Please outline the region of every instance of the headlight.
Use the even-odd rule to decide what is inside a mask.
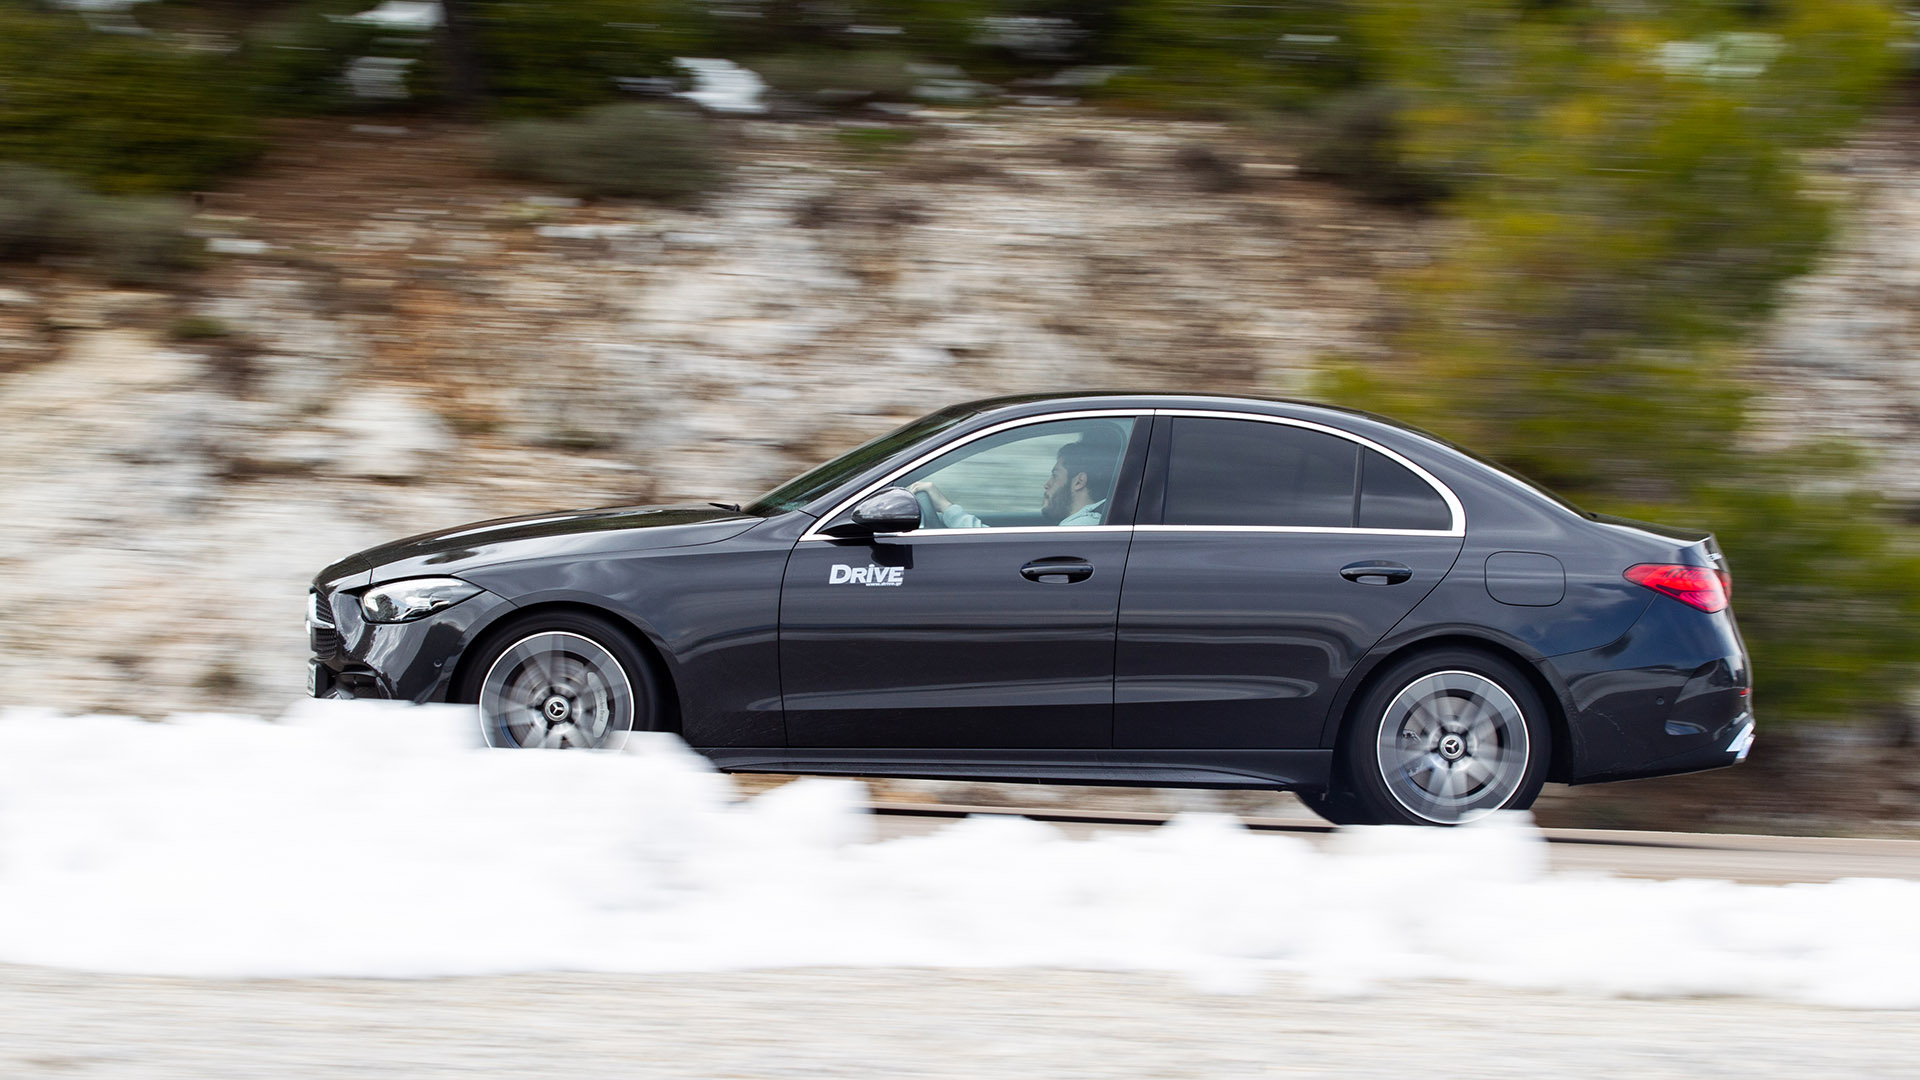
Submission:
[[[420,578],[389,583],[368,589],[360,598],[361,610],[367,621],[375,623],[395,623],[411,621],[455,605],[481,592],[479,587],[454,578]]]

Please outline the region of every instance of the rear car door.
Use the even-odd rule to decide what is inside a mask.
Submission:
[[[929,481],[949,504],[944,515],[927,505],[921,530],[858,540],[809,535],[795,546],[784,578],[780,615],[780,666],[789,744],[799,747],[950,748],[1103,748],[1111,745],[1114,637],[1121,582],[1150,422],[1130,412],[1095,412],[1012,423],[972,435],[869,489]],[[1097,445],[1082,499],[1049,506],[1050,476],[1062,461]]]
[[[1463,545],[1464,523],[1458,500],[1415,464],[1396,452],[1322,425],[1274,417],[1193,411],[1158,416],[1120,607],[1116,657],[1115,746],[1121,748],[1310,748],[1317,745],[1332,698],[1356,662],[1437,585],[1451,568]]]

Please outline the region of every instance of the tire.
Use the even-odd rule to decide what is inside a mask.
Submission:
[[[1345,790],[1330,789],[1323,791],[1296,791],[1297,798],[1325,820],[1336,825],[1351,825],[1371,823]]]
[[[584,612],[537,613],[489,633],[462,677],[458,700],[478,705],[480,730],[488,745],[501,748],[554,748],[619,749],[630,731],[656,729],[662,715],[658,685],[649,662],[626,632],[605,618]]]
[[[1541,791],[1552,752],[1550,726],[1544,702],[1522,671],[1504,659],[1469,648],[1442,648],[1414,654],[1390,665],[1353,704],[1337,748],[1334,787],[1323,800],[1335,823],[1441,825],[1463,824],[1503,809],[1526,809]]]

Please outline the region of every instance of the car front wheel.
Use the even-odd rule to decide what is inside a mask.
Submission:
[[[1544,702],[1520,669],[1501,658],[1467,649],[1439,649],[1395,661],[1356,702],[1338,748],[1334,791],[1308,803],[1340,823],[1455,825],[1481,818],[1498,810],[1529,808],[1543,785],[1552,745]]]
[[[660,712],[648,663],[624,632],[604,619],[582,613],[562,612],[523,620],[491,635],[465,678],[461,700],[477,703],[483,736],[493,747],[618,749],[629,731],[652,729]]]

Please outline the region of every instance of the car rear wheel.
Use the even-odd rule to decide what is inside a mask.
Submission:
[[[1318,791],[1301,791],[1296,793],[1301,801],[1326,821],[1336,825],[1370,824],[1370,820],[1344,788]]]
[[[1339,823],[1450,825],[1466,823],[1500,810],[1529,808],[1544,783],[1551,736],[1543,701],[1519,668],[1497,657],[1469,649],[1441,649],[1417,654],[1394,663],[1357,699],[1341,737],[1333,791],[1307,804]]]
[[[629,731],[655,728],[661,710],[649,664],[625,633],[608,621],[584,613],[558,612],[520,621],[491,636],[467,676],[461,699],[477,703],[482,733],[489,745],[504,748],[556,748],[619,749]]]

